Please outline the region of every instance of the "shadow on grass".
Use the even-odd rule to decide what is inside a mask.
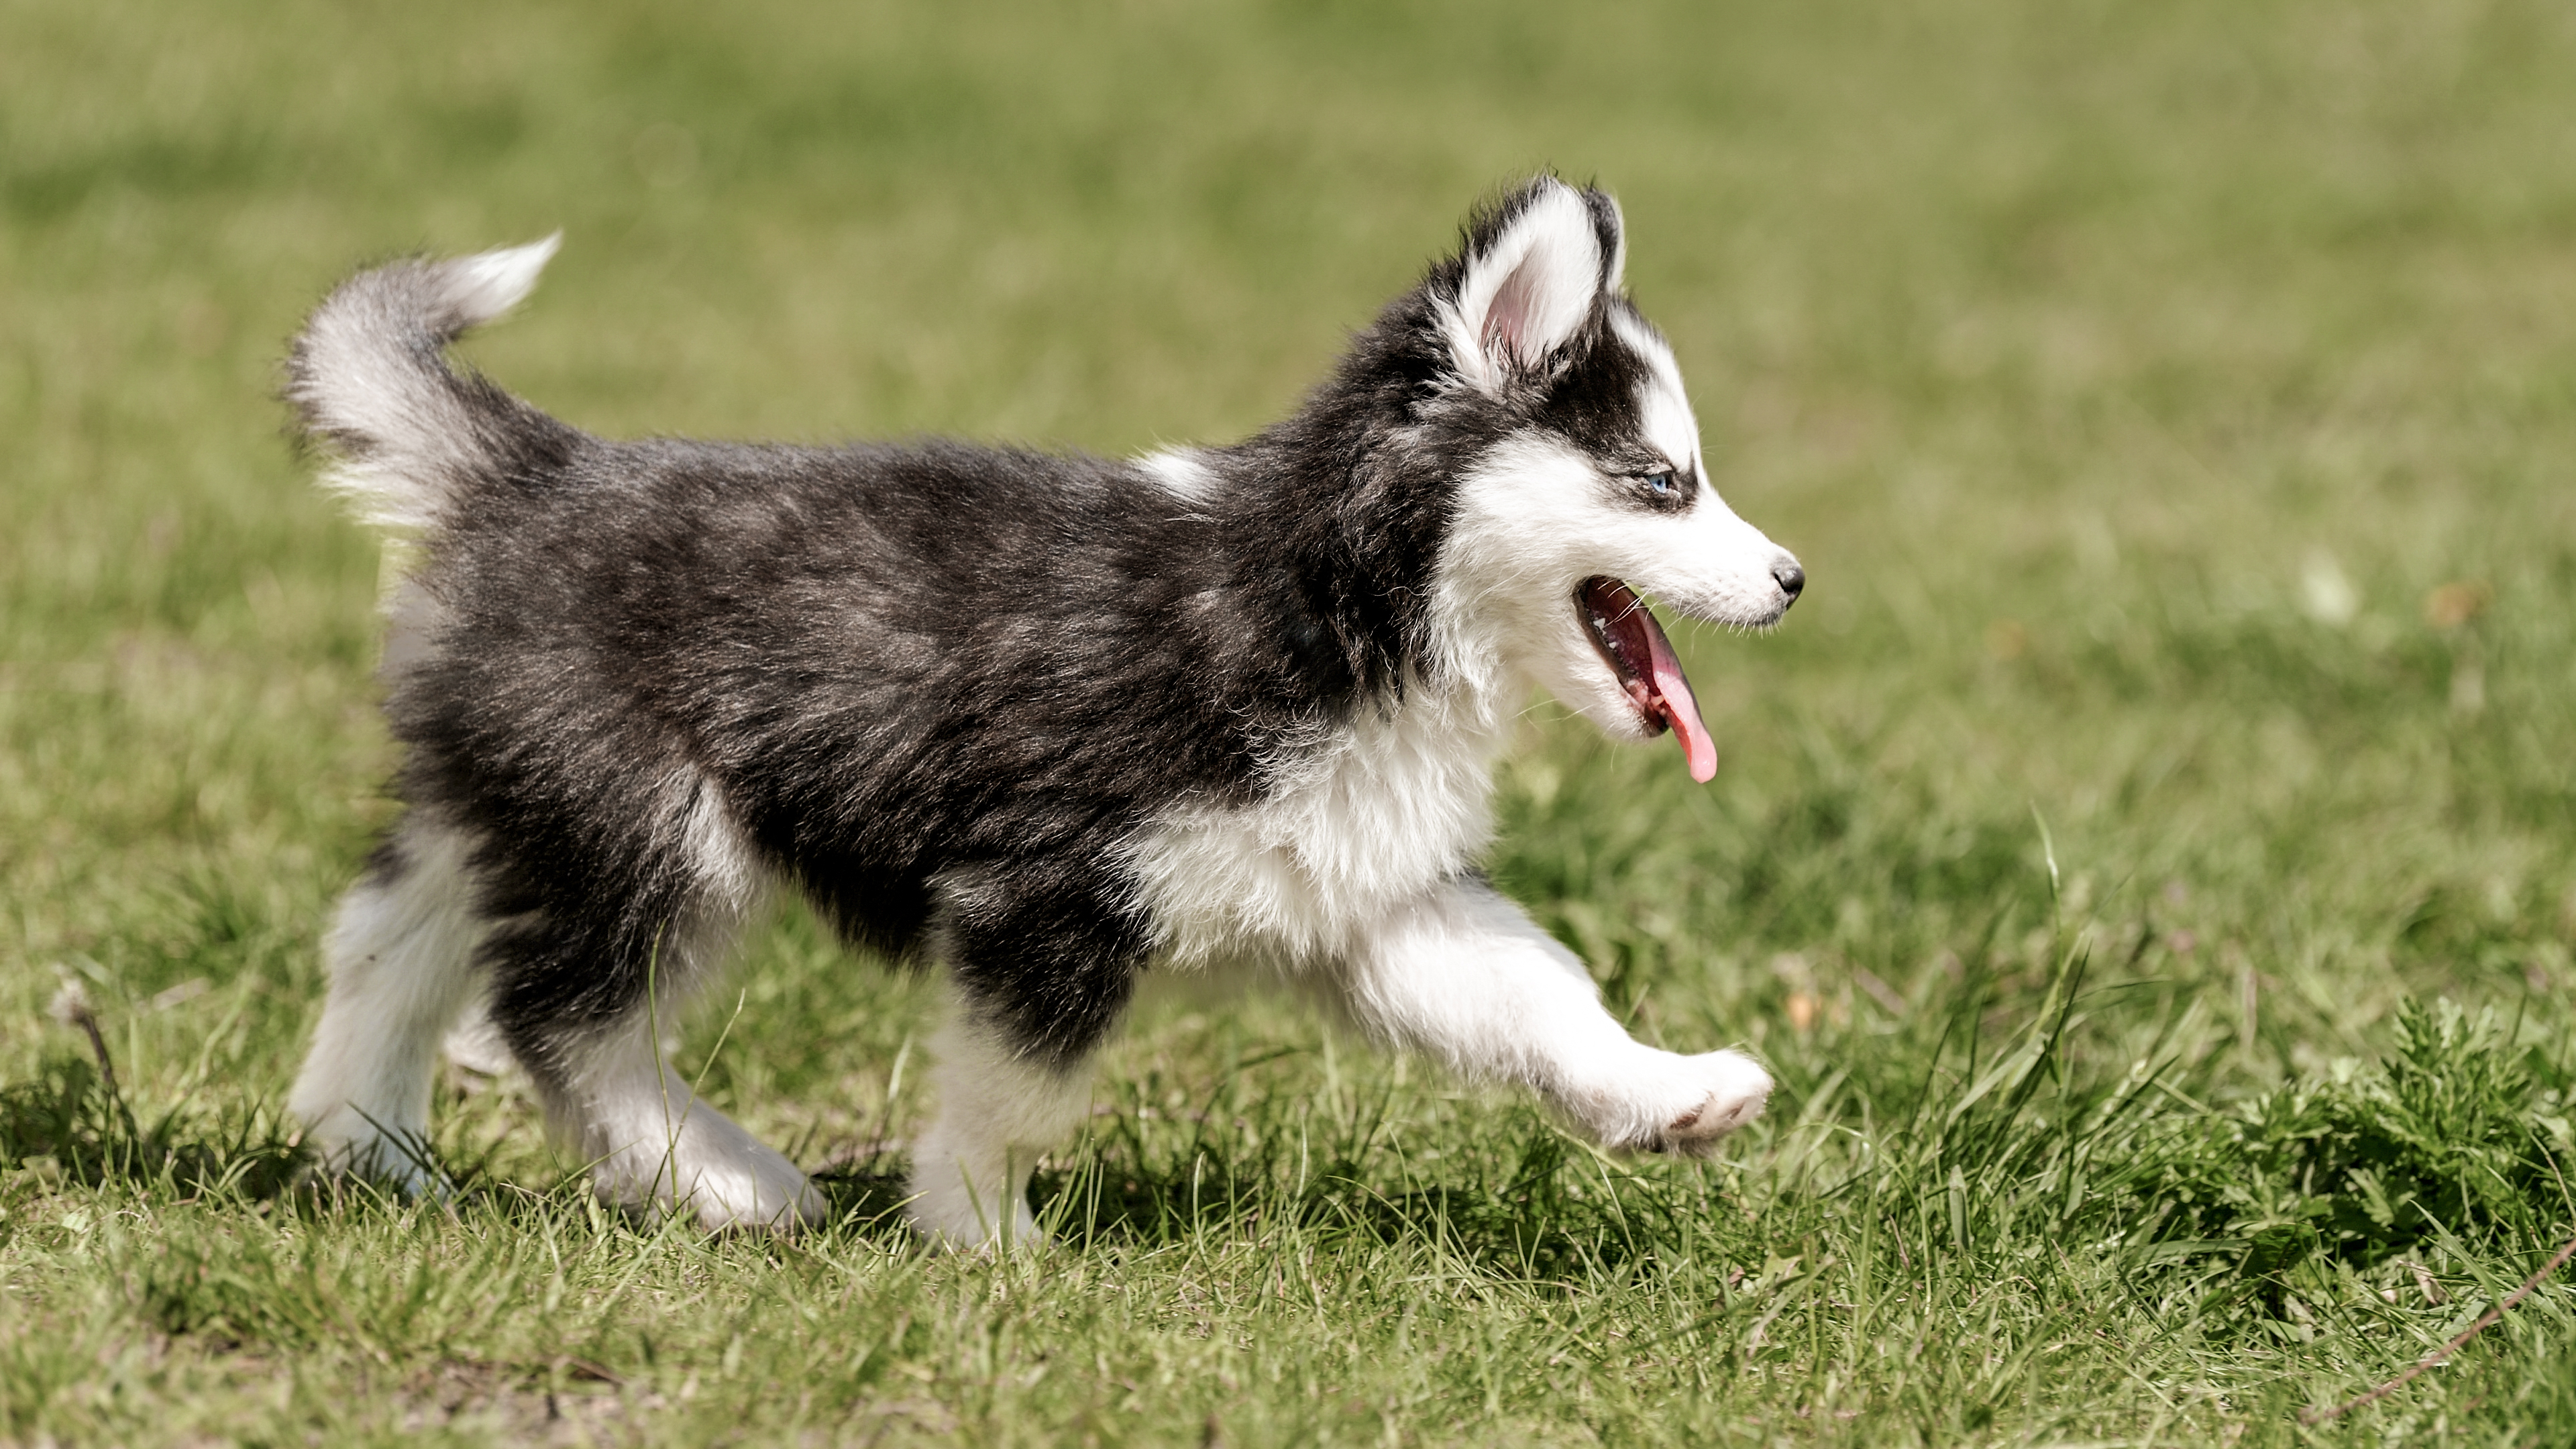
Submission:
[[[831,1207],[831,1220],[857,1236],[875,1240],[901,1240],[911,1232],[904,1211],[911,1198],[906,1160],[889,1152],[874,1152],[855,1161],[817,1170],[810,1179]]]
[[[1207,1145],[1159,1161],[1113,1139],[1084,1162],[1035,1176],[1032,1201],[1041,1219],[1054,1222],[1063,1241],[1077,1248],[1152,1248],[1212,1234],[1254,1237],[1278,1227],[1327,1242],[1433,1248],[1502,1277],[1535,1282],[1569,1282],[1652,1258],[1670,1229],[1651,1193],[1574,1191],[1563,1172],[1568,1147],[1552,1133],[1533,1137],[1509,1172],[1486,1180],[1391,1188],[1404,1174],[1388,1161],[1333,1160],[1302,1176],[1292,1164],[1230,1154]]]
[[[1543,1131],[1489,1177],[1425,1184],[1393,1153],[1346,1151],[1305,1170],[1248,1142],[1203,1133],[1174,1141],[1112,1128],[1064,1166],[1040,1168],[1031,1184],[1031,1205],[1064,1246],[1078,1252],[1133,1252],[1215,1237],[1258,1241],[1285,1230],[1312,1243],[1428,1249],[1513,1281],[1569,1283],[1645,1261],[1678,1232],[1658,1194],[1568,1182],[1566,1144]],[[32,1168],[38,1180],[68,1189],[132,1188],[173,1200],[210,1197],[266,1202],[307,1219],[416,1211],[422,1204],[367,1183],[313,1179],[284,1119],[259,1110],[213,1113],[183,1103],[141,1119],[89,1060],[67,1053],[51,1057],[29,1078],[0,1087],[0,1163]],[[884,1243],[910,1242],[908,1164],[901,1152],[880,1149],[814,1174],[840,1232]],[[587,1173],[574,1170],[547,1184],[513,1184],[496,1175],[490,1160],[441,1159],[451,1210],[472,1203],[508,1219],[580,1212],[589,1195]],[[177,1332],[195,1323],[175,1310],[163,1315]]]
[[[1029,1193],[1032,1209],[1060,1243],[1078,1252],[1147,1250],[1212,1237],[1257,1238],[1284,1226],[1311,1240],[1436,1248],[1499,1276],[1530,1282],[1569,1282],[1650,1259],[1677,1228],[1651,1194],[1570,1192],[1560,1172],[1568,1156],[1564,1142],[1549,1134],[1533,1140],[1507,1178],[1491,1183],[1445,1184],[1388,1192],[1383,1175],[1351,1162],[1328,1164],[1299,1183],[1293,1166],[1204,1144],[1178,1154],[1139,1152],[1115,1135],[1070,1164],[1034,1172]],[[820,1171],[813,1176],[843,1230],[873,1240],[907,1237],[908,1163],[890,1150]]]
[[[405,1212],[415,1201],[387,1184],[316,1175],[298,1146],[292,1122],[256,1108],[209,1113],[184,1101],[144,1120],[86,1058],[67,1054],[48,1058],[31,1079],[0,1086],[0,1161],[32,1170],[39,1182],[96,1191],[117,1184],[177,1200],[218,1197],[279,1205],[306,1218],[358,1211]],[[489,1197],[498,1202],[534,1201],[562,1191],[501,1193],[486,1161],[441,1162],[438,1169],[453,1189],[452,1201]]]
[[[189,1194],[229,1192],[256,1198],[276,1197],[294,1183],[300,1168],[299,1156],[281,1120],[255,1110],[214,1114],[191,1112],[186,1104],[169,1109],[145,1126],[89,1061],[62,1054],[46,1060],[32,1078],[0,1087],[0,1162],[31,1167],[74,1184],[95,1188],[112,1182],[165,1185]]]

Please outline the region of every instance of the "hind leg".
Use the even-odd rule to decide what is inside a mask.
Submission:
[[[827,1205],[798,1168],[693,1093],[688,1073],[659,1040],[721,966],[752,905],[760,872],[713,806],[701,796],[675,835],[686,847],[590,875],[585,890],[544,893],[490,943],[495,975],[492,1021],[539,1091],[557,1138],[589,1164],[601,1198],[650,1219],[685,1210],[708,1229],[759,1228],[787,1231],[822,1221]],[[624,898],[612,894],[609,881],[641,881]]]
[[[501,1077],[516,1070],[517,1063],[489,1014],[487,998],[475,997],[468,1000],[461,1014],[442,1040],[440,1053],[451,1063],[471,1073],[486,1077]]]
[[[464,833],[415,812],[403,824],[341,903],[324,947],[330,980],[325,1006],[310,1052],[288,1098],[288,1112],[305,1126],[304,1142],[322,1169],[382,1178],[415,1193],[434,1184],[426,1147],[434,1067],[439,1041],[477,986],[476,951],[489,928],[478,910],[468,864],[470,841]]]
[[[790,1231],[822,1222],[828,1209],[823,1197],[793,1163],[695,1095],[681,1066],[662,1050],[647,1013],[640,1012],[554,1052],[570,1069],[538,1078],[558,1134],[590,1163],[595,1187],[602,1199],[651,1220],[684,1209],[708,1230],[751,1228]]]

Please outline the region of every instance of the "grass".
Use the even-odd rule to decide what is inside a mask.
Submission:
[[[2442,1368],[2339,1420],[2302,1425],[2463,1329],[2569,1236],[2576,920],[2576,179],[2576,12],[2534,0],[2106,6],[1954,0],[1927,6],[936,7],[0,4],[0,1290],[0,1439],[25,1443],[606,1442],[2053,1444],[2564,1443],[2576,1440],[2576,1285],[2547,1284]],[[714,1099],[828,1177],[843,1223],[792,1245],[640,1230],[595,1208],[508,1084],[452,1083],[438,1148],[469,1189],[448,1206],[294,1192],[276,1109],[317,1003],[316,925],[384,820],[391,751],[370,710],[375,547],[313,493],[269,399],[280,344],[322,289],[363,258],[569,234],[532,308],[471,350],[509,385],[592,429],[825,438],[934,430],[1116,451],[1241,433],[1281,411],[1488,185],[1542,163],[1614,185],[1629,213],[1635,291],[1677,342],[1729,500],[1804,558],[1814,585],[1778,636],[1684,638],[1725,765],[1699,790],[1669,751],[1619,752],[1542,707],[1506,780],[1494,875],[1591,962],[1640,1034],[1684,1047],[1748,1042],[1783,1083],[1772,1113],[1713,1167],[1598,1160],[1532,1112],[1332,1039],[1276,1004],[1156,1006],[1110,1056],[1091,1132],[1039,1175],[1058,1246],[1000,1264],[921,1255],[890,1222],[930,997],[782,915],[678,1056]],[[122,1095],[44,1007],[69,977],[95,1001]]]

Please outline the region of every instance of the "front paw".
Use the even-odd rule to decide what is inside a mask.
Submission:
[[[1621,1073],[1585,1092],[1571,1094],[1567,1107],[1607,1150],[1708,1157],[1720,1139],[1759,1116],[1774,1083],[1760,1064],[1737,1052],[1721,1051],[1689,1056],[1641,1049]]]
[[[318,1183],[362,1181],[394,1191],[406,1199],[444,1201],[453,1196],[454,1186],[437,1168],[430,1143],[423,1134],[381,1132],[352,1110],[326,1115],[320,1125],[304,1133],[300,1144],[304,1161],[299,1175]]]
[[[978,1191],[971,1173],[964,1172],[953,1162],[917,1161],[906,1214],[917,1232],[933,1246],[957,1252],[992,1252],[1034,1249],[1047,1241],[1026,1200],[1024,1179],[1015,1187],[1008,1172],[993,1173],[999,1190]]]

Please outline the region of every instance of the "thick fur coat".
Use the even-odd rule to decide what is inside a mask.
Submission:
[[[611,1201],[723,1225],[797,1226],[823,1210],[806,1179],[663,1071],[649,1024],[720,972],[731,936],[773,885],[803,891],[853,943],[946,967],[956,1000],[939,1045],[937,1119],[915,1145],[915,1221],[956,1244],[1027,1235],[1026,1171],[1083,1113],[1087,1065],[1147,969],[1282,977],[1373,1037],[1542,1094],[1575,1126],[1613,1148],[1699,1152],[1760,1109],[1769,1080],[1738,1054],[1673,1055],[1633,1043],[1601,1009],[1583,967],[1479,879],[1491,766],[1531,688],[1545,688],[1622,739],[1676,730],[1700,779],[1715,758],[1667,641],[1630,586],[1687,615],[1746,628],[1774,623],[1803,586],[1798,565],[1717,498],[1672,354],[1621,291],[1624,231],[1608,196],[1540,178],[1475,217],[1458,251],[1387,308],[1295,415],[1243,443],[1119,461],[942,443],[826,449],[592,438],[446,363],[443,345],[523,298],[555,244],[363,273],[320,307],[290,357],[290,400],[337,464],[328,481],[369,520],[417,539],[418,566],[393,598],[384,676],[407,811],[343,903],[329,940],[331,995],[290,1104],[321,1164],[422,1186],[434,1052],[457,1017],[480,1003]]]

